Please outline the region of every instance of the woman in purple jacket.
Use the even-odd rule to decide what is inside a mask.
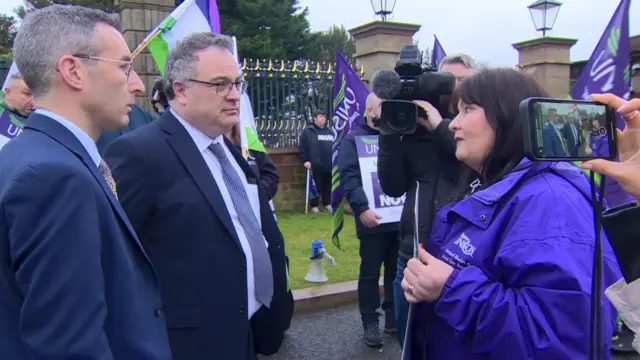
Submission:
[[[518,108],[521,101],[530,97],[548,97],[547,93],[528,75],[512,69],[488,69],[463,80],[459,87],[459,115],[449,124],[456,141],[456,157],[470,167],[469,175],[460,196],[452,203],[441,208],[435,218],[431,238],[419,249],[419,259],[410,259],[402,284],[408,302],[417,303],[412,330],[412,358],[434,360],[511,359],[588,359],[590,346],[590,312],[591,284],[595,235],[589,181],[580,169],[568,163],[554,162],[534,163],[525,158]],[[607,239],[603,235],[603,289],[621,278],[617,262]],[[604,358],[608,360],[616,320],[615,310],[603,295],[603,328]],[[427,103],[418,101],[430,117],[439,116],[437,110]]]

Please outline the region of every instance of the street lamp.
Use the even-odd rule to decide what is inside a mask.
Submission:
[[[386,21],[388,16],[392,13],[395,8],[396,0],[370,0],[373,9],[375,14],[381,17],[382,21]]]
[[[552,29],[556,20],[560,8],[562,4],[560,1],[550,0],[538,0],[528,6],[531,16],[537,31],[543,31],[543,37],[546,36],[546,32]]]

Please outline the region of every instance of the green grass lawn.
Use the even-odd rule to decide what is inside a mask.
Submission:
[[[330,226],[331,214],[326,212],[305,214],[301,209],[297,211],[276,211],[277,221],[284,236],[286,247],[286,252],[289,258],[291,283],[292,290],[318,286],[304,280],[310,266],[311,246],[312,240],[323,240],[327,251],[335,260],[335,266],[331,267],[325,261],[325,270],[329,279],[328,284],[357,280],[359,272],[359,241],[356,236],[354,220],[351,215],[345,214],[344,221],[344,227],[340,234],[341,251],[331,243],[331,231]]]

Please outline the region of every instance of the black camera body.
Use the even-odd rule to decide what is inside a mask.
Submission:
[[[423,100],[428,102],[438,109],[442,114],[447,112],[442,109],[441,96],[451,96],[455,87],[455,77],[449,73],[443,73],[429,67],[423,68],[421,51],[414,45],[403,45],[395,69],[395,74],[388,70],[373,79],[372,83],[374,92],[383,100],[380,121],[381,131],[388,133],[413,134],[417,128],[417,118],[421,117],[426,119],[427,115],[423,109],[415,104],[412,100]]]

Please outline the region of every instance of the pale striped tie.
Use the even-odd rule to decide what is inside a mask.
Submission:
[[[222,145],[218,143],[214,143],[209,146],[210,151],[217,157],[221,167],[224,182],[229,192],[241,225],[247,237],[252,252],[255,294],[258,301],[268,308],[270,305],[273,295],[273,273],[272,266],[260,225],[256,216],[251,207],[248,196],[240,177],[226,155]]]

